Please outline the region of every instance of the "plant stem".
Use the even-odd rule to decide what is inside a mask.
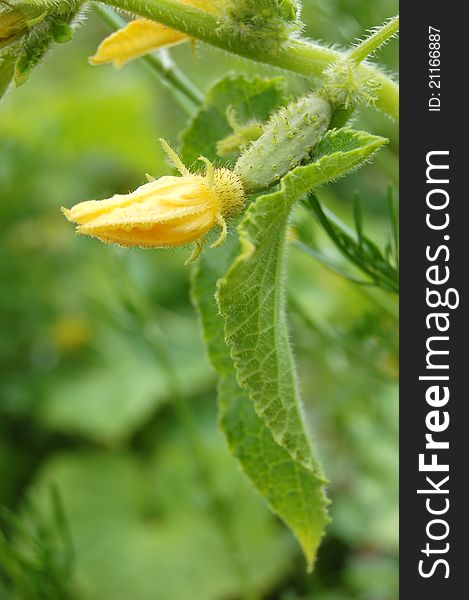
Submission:
[[[203,94],[167,55],[165,61],[153,54],[148,54],[140,59],[153,74],[173,91],[185,110],[192,114],[194,107],[200,106],[203,101]],[[114,31],[126,25],[126,21],[122,19],[110,9],[95,3],[95,10],[102,20]]]
[[[140,58],[147,69],[151,72],[172,90],[181,103],[183,101],[188,112],[192,114],[194,108],[198,108],[202,103],[204,97],[202,93],[183,72],[179,69],[166,50],[161,50],[160,54],[166,53],[164,62],[160,57],[153,54],[149,54]]]
[[[351,50],[348,55],[350,59],[354,60],[356,63],[360,63],[376,51],[381,46],[391,39],[399,30],[399,17],[398,15],[390,19],[377,29],[368,37]]]
[[[304,40],[292,39],[274,49],[269,45],[247,43],[245,39],[220,28],[217,17],[173,0],[104,0],[105,4],[126,10],[159,22],[214,46],[250,59],[308,76],[320,76],[329,65],[347,57],[347,53]],[[374,106],[397,120],[399,113],[399,89],[396,83],[374,66],[366,63],[359,66],[364,77],[373,79],[377,85],[377,99]]]

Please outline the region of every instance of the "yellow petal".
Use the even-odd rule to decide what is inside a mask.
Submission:
[[[216,15],[222,13],[225,0],[178,0],[183,4],[189,5],[202,11],[207,13]]]
[[[113,33],[103,40],[94,56],[89,59],[89,62],[94,65],[112,62],[114,66],[118,67],[131,60],[161,48],[171,46],[182,42],[190,38],[185,34],[158,23],[143,18],[132,21],[125,27]]]
[[[204,177],[197,175],[181,177],[163,177],[156,181],[144,184],[128,195],[116,195],[106,200],[82,202],[69,210],[63,209],[66,217],[79,225],[77,229],[78,233],[94,236],[105,242],[114,242],[124,246],[156,247],[175,246],[187,244],[201,237],[209,230],[216,225],[220,206],[217,194],[209,188]]]
[[[82,225],[102,215],[109,214],[116,208],[123,208],[134,205],[144,201],[153,195],[157,195],[160,190],[173,183],[177,185],[181,181],[181,177],[166,176],[141,186],[131,193],[123,195],[117,194],[106,200],[94,200],[82,202],[69,209],[61,209],[69,221]]]
[[[226,237],[227,227],[225,219],[234,215],[242,208],[244,193],[241,180],[232,172],[225,168],[215,169],[207,159],[203,159],[207,164],[206,175],[192,174],[184,168],[182,177],[168,176],[148,182],[129,194],[119,195],[100,201],[93,200],[80,203],[69,209],[61,208],[68,220],[77,224],[77,233],[96,237],[107,244],[113,242],[125,247],[138,246],[146,248],[153,248],[185,245],[196,240],[200,246],[202,239],[208,231],[217,226],[223,229],[215,245],[221,244]]]
[[[93,236],[106,243],[114,243],[126,247],[157,248],[183,246],[201,238],[216,224],[211,213],[207,211],[199,214],[188,215],[179,221],[174,221],[169,228],[167,224],[153,223],[146,223],[142,225],[135,225],[109,226],[103,225],[99,226],[87,225],[78,227],[77,233]]]
[[[89,62],[94,65],[112,62],[117,68],[129,61],[153,51],[178,44],[190,39],[190,36],[148,19],[140,18],[130,22],[127,26],[113,33],[103,40],[94,56],[89,58]],[[224,0],[177,0],[181,3],[213,15],[222,14]]]

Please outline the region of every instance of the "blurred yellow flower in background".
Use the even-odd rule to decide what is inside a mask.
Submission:
[[[129,61],[156,50],[169,47],[191,39],[188,35],[151,20],[139,18],[105,38],[98,48],[95,55],[88,60],[93,65],[103,64],[112,62],[115,67],[119,67]],[[179,3],[187,5],[210,14],[219,14],[224,0],[178,0]]]
[[[86,318],[76,315],[61,315],[53,324],[50,331],[50,336],[52,341],[57,349],[64,353],[69,353],[77,351],[87,344],[92,339],[92,329]]]
[[[145,184],[128,194],[118,195],[99,201],[94,200],[82,202],[69,209],[61,208],[68,220],[77,224],[77,233],[96,237],[106,243],[116,243],[125,247],[159,248],[182,246],[196,241],[196,248],[189,261],[194,260],[200,252],[204,235],[216,226],[220,226],[223,231],[211,247],[219,246],[225,240],[227,232],[226,218],[233,216],[241,209],[244,198],[243,186],[240,179],[228,169],[220,168],[215,169],[211,162],[201,157],[207,166],[206,175],[191,174],[170,147],[162,140],[163,146],[181,173],[181,176],[165,176]]]

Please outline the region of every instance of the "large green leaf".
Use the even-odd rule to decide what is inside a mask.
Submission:
[[[252,402],[246,390],[241,389],[236,380],[236,375],[223,335],[223,322],[219,313],[214,296],[216,281],[225,272],[238,245],[233,238],[221,251],[208,253],[199,261],[193,280],[193,298],[199,313],[210,358],[219,376],[218,398],[221,427],[226,436],[231,451],[238,459],[244,471],[271,508],[295,534],[303,550],[309,570],[313,564],[324,527],[328,521],[326,509],[327,503],[323,488],[325,481],[319,473],[314,473],[297,462],[274,439],[270,430],[256,413]]]
[[[164,365],[156,361],[153,353],[134,344],[131,348],[121,336],[110,334],[101,329],[99,349],[103,348],[103,359],[90,368],[67,373],[66,377],[56,379],[49,388],[49,392],[38,407],[38,416],[47,427],[74,435],[83,435],[100,444],[113,445],[121,443],[132,435],[166,402],[171,398],[172,391]],[[177,338],[183,328],[187,348],[168,347],[173,363],[184,365],[183,374],[177,375],[181,391],[189,398],[204,392],[212,379],[209,365],[199,351],[201,345],[196,324],[189,326],[185,319],[168,320],[166,324],[168,335]]]
[[[295,534],[303,550],[309,569],[312,566],[324,527],[328,520],[326,509],[327,502],[323,490],[324,479],[320,476],[316,476],[295,461],[274,439],[270,430],[257,415],[247,392],[239,387],[231,358],[223,336],[223,323],[214,296],[217,280],[223,276],[239,249],[236,237],[232,235],[226,245],[217,251],[209,251],[199,260],[193,281],[193,299],[199,313],[210,358],[219,376],[218,401],[221,428],[226,436],[231,452],[236,456],[243,470],[270,507]],[[217,83],[207,95],[206,102],[194,119],[190,128],[183,136],[182,151],[186,161],[195,160],[200,153],[215,160],[217,142],[232,132],[225,116],[227,106],[232,106],[236,111],[240,122],[265,121],[273,110],[277,109],[283,100],[279,80],[246,79],[241,77],[229,77]]]
[[[249,209],[239,228],[241,248],[233,235],[223,249],[206,253],[200,260],[193,281],[193,300],[199,312],[211,360],[219,376],[219,400],[220,422],[231,450],[238,459],[244,471],[271,508],[295,534],[305,554],[308,568],[312,567],[324,528],[328,521],[326,496],[324,490],[325,480],[310,445],[309,435],[305,432],[281,302],[283,281],[284,237],[290,211],[294,201],[315,185],[334,178],[357,166],[385,141],[379,138],[345,129],[328,133],[316,149],[316,162],[296,169],[288,175],[279,191],[260,198]],[[193,160],[201,153],[215,159],[215,143],[230,132],[225,113],[227,104],[234,106],[246,120],[265,117],[279,105],[278,84],[234,78],[227,78],[217,84],[207,96],[207,102],[195,118],[190,129],[184,134],[182,151],[186,161]],[[279,432],[280,422],[266,418],[270,408],[258,409],[263,403],[263,393],[271,393],[276,386],[281,389],[277,402],[292,402],[285,424],[292,436],[289,442]],[[282,357],[287,360],[268,367],[268,385],[260,379],[260,397],[251,379],[251,367],[271,358],[277,347],[267,332],[272,322],[276,324],[275,333],[280,339]],[[272,210],[251,239],[245,228],[259,204]],[[215,286],[231,264],[228,277],[222,280],[219,297],[232,357],[223,337],[224,324],[214,297]],[[239,281],[240,268],[255,252],[258,247],[262,264],[253,264],[254,278],[244,269],[242,276],[246,281]],[[200,145],[201,130],[206,132]],[[238,336],[247,337],[243,343]]]
[[[225,323],[225,335],[235,367],[239,384],[249,392],[257,413],[271,430],[274,438],[293,458],[320,479],[322,475],[312,448],[304,417],[289,338],[285,311],[286,257],[286,237],[290,214],[294,203],[312,188],[343,175],[366,161],[386,140],[379,137],[345,128],[329,131],[318,145],[314,162],[291,171],[282,181],[280,189],[257,199],[247,210],[238,228],[240,251],[223,279],[218,282],[218,301]]]
[[[200,473],[182,436],[169,430],[166,435],[160,437],[157,449],[143,459],[133,452],[92,450],[56,454],[43,468],[35,485],[35,497],[41,509],[45,511],[49,483],[54,483],[60,492],[76,555],[76,575],[82,597],[88,600],[157,600],[212,600],[247,597],[231,551],[208,509],[206,495],[200,480]],[[219,435],[201,419],[197,426],[209,450],[207,457],[216,488],[226,501],[225,525],[234,531],[236,550],[246,565],[246,577],[250,583],[254,597],[262,597],[291,567],[288,540],[280,534],[278,525],[237,470]]]

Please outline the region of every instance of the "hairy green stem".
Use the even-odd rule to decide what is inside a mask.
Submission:
[[[222,49],[253,60],[312,77],[321,75],[328,66],[347,57],[346,53],[305,40],[293,39],[274,48],[270,45],[258,43],[247,43],[245,39],[231,33],[225,28],[220,28],[217,17],[203,12],[187,5],[171,0],[103,0],[105,4],[124,9],[144,17],[151,19],[188,34],[190,36]],[[377,97],[375,106],[397,120],[399,113],[399,87],[393,80],[374,66],[365,63],[359,66],[363,76],[372,79],[377,83]]]
[[[350,51],[348,57],[358,63],[363,61],[395,35],[399,30],[399,16],[395,16],[376,29],[370,36],[365,39]]]
[[[148,54],[140,59],[146,67],[174,92],[176,97],[180,102],[184,109],[191,113],[193,112],[193,108],[200,106],[203,100],[203,94],[169,57],[165,60],[153,54]],[[95,3],[95,10],[102,20],[114,31],[128,24],[110,9]]]

